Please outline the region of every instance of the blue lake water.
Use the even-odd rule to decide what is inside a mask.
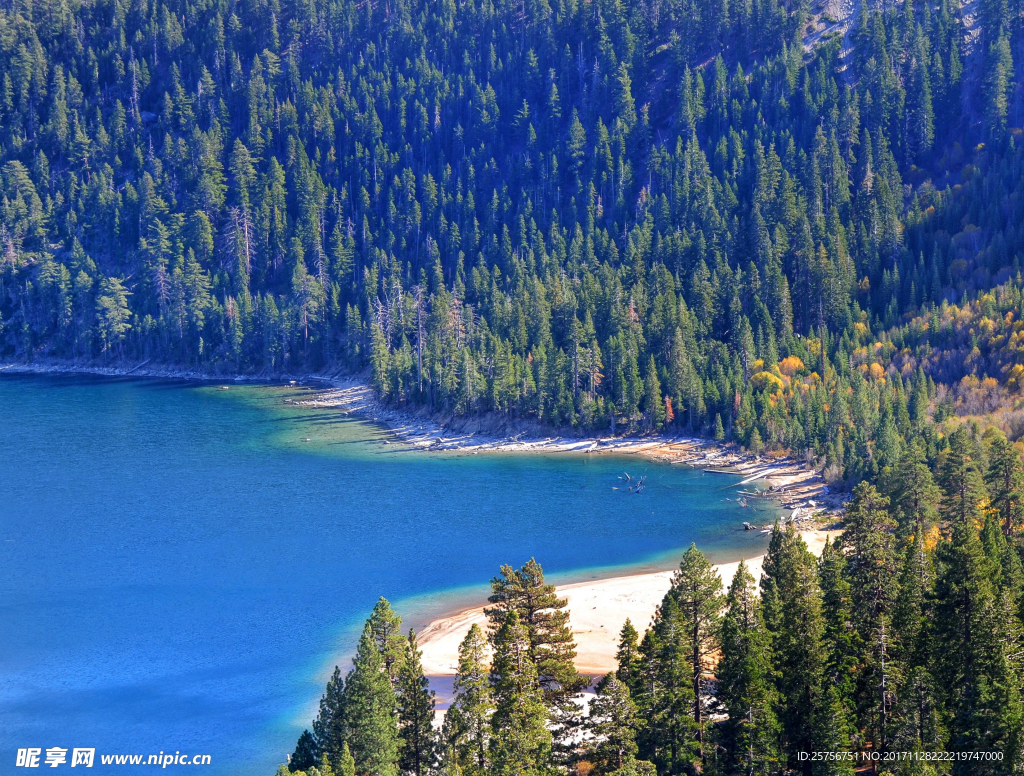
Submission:
[[[521,564],[534,555],[557,582],[645,567],[667,568],[693,540],[719,562],[762,552],[766,537],[742,530],[742,520],[769,522],[775,514],[768,507],[741,509],[725,486],[736,480],[632,457],[569,455],[437,454],[408,450],[382,430],[334,411],[303,408],[287,403],[309,393],[297,387],[195,385],[169,381],[0,376],[0,774],[13,772],[17,747],[95,747],[98,753],[210,753],[210,776],[270,776],[311,718],[330,668],[351,649],[355,632],[379,595],[387,596],[410,624],[419,627],[440,611],[483,600],[486,583],[502,563]],[[613,489],[623,471],[648,475],[648,489],[635,497]],[[103,769],[97,760],[93,773],[145,771],[128,767]]]

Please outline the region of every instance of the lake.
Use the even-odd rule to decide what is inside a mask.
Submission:
[[[0,772],[9,772],[19,747],[95,747],[98,753],[154,754],[160,751],[211,754],[207,775],[271,776],[311,718],[332,665],[348,654],[363,620],[382,594],[417,628],[439,613],[484,600],[487,581],[503,562],[520,565],[534,555],[555,582],[672,566],[692,540],[719,562],[760,553],[767,536],[742,530],[742,520],[771,521],[771,507],[741,509],[726,486],[737,480],[637,458],[572,454],[440,454],[411,450],[378,428],[332,410],[303,408],[288,402],[310,395],[303,387],[205,384],[172,381],[6,375],[0,381]],[[613,489],[624,472],[648,475],[646,491],[636,496]]]

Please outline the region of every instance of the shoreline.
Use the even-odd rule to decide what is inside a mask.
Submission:
[[[31,375],[90,375],[102,377],[171,379],[210,382],[294,383],[304,385],[316,393],[310,399],[290,400],[293,405],[336,410],[387,429],[394,437],[416,449],[433,452],[492,453],[522,453],[526,452],[639,455],[658,462],[704,468],[706,472],[738,475],[744,478],[735,487],[751,486],[735,492],[745,500],[764,497],[793,512],[783,520],[807,529],[817,524],[815,514],[834,517],[843,511],[846,497],[831,492],[817,470],[792,457],[759,456],[742,451],[737,445],[696,437],[666,434],[578,436],[546,428],[533,421],[486,415],[461,418],[433,416],[424,408],[394,408],[380,403],[370,385],[362,378],[335,371],[300,374],[263,372],[251,375],[222,374],[154,365],[148,360],[137,364],[106,367],[57,361],[0,362],[0,373]]]
[[[658,462],[702,468],[707,472],[729,474],[743,477],[734,487],[749,486],[735,492],[745,500],[759,498],[771,499],[792,512],[782,523],[792,521],[802,528],[816,525],[815,514],[823,514],[833,521],[844,509],[846,495],[832,493],[817,470],[790,456],[760,456],[745,452],[733,444],[677,434],[601,435],[577,436],[543,428],[532,422],[485,416],[440,420],[426,412],[392,408],[381,403],[367,383],[357,378],[325,378],[331,386],[312,398],[294,402],[301,406],[338,410],[357,418],[373,422],[388,429],[397,439],[419,450],[436,452],[487,453],[557,453],[638,455]]]
[[[577,647],[576,668],[580,673],[597,676],[615,670],[619,633],[626,619],[630,619],[641,635],[650,625],[656,609],[670,588],[674,570],[647,571],[593,580],[556,585],[556,595],[567,600],[567,608]],[[439,691],[439,701],[447,700],[443,695],[457,670],[459,645],[472,625],[477,624],[486,632],[487,624],[483,605],[476,605],[439,616],[417,634],[424,672]],[[805,529],[798,531],[815,555],[820,555],[826,539],[840,533],[833,529]],[[740,560],[712,565],[722,579],[724,592],[728,590]],[[744,560],[750,572],[759,582],[765,556],[761,554]]]
[[[828,528],[842,512],[846,497],[830,493],[818,471],[791,457],[758,456],[744,452],[738,446],[695,437],[668,434],[575,436],[547,429],[534,422],[485,415],[464,418],[431,416],[425,408],[404,409],[383,405],[365,379],[336,372],[315,374],[261,373],[253,375],[221,374],[153,365],[146,361],[136,365],[109,367],[52,362],[0,362],[0,374],[91,376],[134,379],[164,379],[211,383],[233,382],[290,384],[310,390],[311,398],[285,399],[290,405],[338,411],[382,428],[408,446],[425,452],[498,453],[555,453],[636,455],[663,463],[703,468],[705,472],[731,474],[742,479],[731,485],[742,507],[751,498],[768,498],[792,513],[778,522],[793,523],[815,554],[820,554],[826,536],[837,533]],[[555,585],[559,596],[566,598],[577,645],[576,665],[582,674],[598,675],[614,669],[619,631],[627,616],[642,633],[670,586],[674,570],[654,570],[639,563],[636,571]],[[464,597],[459,608],[446,611],[443,604],[432,606],[434,617],[419,632],[424,670],[443,696],[456,670],[458,645],[473,622],[486,626],[482,605],[466,606]],[[740,561],[713,564],[727,590]],[[755,578],[760,578],[764,554],[744,559]],[[564,575],[577,580],[589,570]],[[750,530],[763,530],[761,525],[748,525]]]

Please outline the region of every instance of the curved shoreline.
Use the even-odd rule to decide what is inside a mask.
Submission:
[[[282,384],[292,383],[294,389],[284,401],[293,405],[337,411],[380,426],[410,447],[424,452],[497,453],[553,453],[637,455],[658,462],[704,468],[706,472],[731,474],[739,480],[726,485],[743,507],[749,499],[766,498],[793,512],[781,522],[794,522],[817,554],[827,532],[813,530],[815,512],[841,509],[844,501],[828,491],[818,472],[803,462],[787,458],[758,457],[710,440],[669,434],[634,436],[544,436],[545,429],[534,423],[492,416],[461,418],[430,416],[425,408],[399,409],[382,404],[365,380],[333,374],[286,374],[230,375],[151,366],[149,362],[119,367],[82,366],[60,362],[0,363],[0,374],[55,376],[91,375],[104,378],[177,380],[215,384],[219,382]],[[566,598],[577,643],[577,668],[593,676],[614,669],[619,630],[628,616],[639,630],[645,630],[671,583],[673,570],[657,570],[662,565],[649,563],[606,570],[595,580],[593,568],[557,575],[569,581],[555,585],[559,595]],[[445,602],[445,592],[437,592],[420,623],[430,620],[419,633],[425,672],[443,683],[455,674],[459,644],[472,623],[486,624],[482,605],[468,606],[466,597]],[[715,565],[727,588],[740,561]],[[746,559],[751,572],[760,577],[763,554]]]
[[[638,455],[668,464],[701,467],[706,471],[743,476],[737,487],[764,480],[765,488],[759,491],[737,490],[745,498],[769,498],[793,513],[787,518],[803,528],[813,528],[813,516],[818,513],[840,513],[845,503],[844,495],[831,493],[817,470],[791,457],[759,456],[744,452],[736,446],[702,438],[668,434],[579,436],[543,434],[544,430],[533,423],[492,416],[457,418],[440,421],[423,410],[396,409],[382,404],[369,385],[358,378],[334,378],[324,380],[332,385],[312,398],[295,402],[302,406],[339,410],[386,427],[401,441],[420,450],[469,453],[558,453]]]
[[[539,423],[493,415],[442,418],[431,416],[426,408],[394,408],[381,403],[365,379],[336,372],[296,374],[285,373],[223,374],[153,365],[147,360],[137,364],[106,367],[57,361],[0,362],[0,373],[31,375],[88,375],[116,378],[151,378],[211,382],[216,381],[317,384],[322,386],[312,398],[293,401],[295,405],[337,410],[388,429],[396,438],[417,449],[429,451],[455,451],[473,454],[483,453],[564,452],[591,454],[634,454],[671,464],[703,467],[707,471],[742,475],[745,479],[736,486],[763,480],[767,487],[761,491],[736,491],[745,498],[768,498],[793,511],[789,519],[802,528],[811,528],[815,513],[841,513],[846,499],[830,492],[818,471],[793,457],[756,456],[742,451],[736,446],[702,438],[668,434],[575,436],[568,434],[554,436]]]
[[[147,361],[133,366],[105,367],[58,362],[0,363],[0,373],[32,375],[90,375],[115,378],[148,378],[211,382],[221,381],[313,384],[314,395],[307,399],[291,400],[294,405],[336,410],[387,429],[400,441],[422,451],[481,453],[559,453],[635,455],[670,464],[685,465],[743,477],[732,485],[741,499],[768,498],[793,512],[781,521],[794,523],[817,554],[828,532],[820,530],[814,514],[842,512],[844,497],[830,493],[819,473],[799,460],[750,455],[736,447],[701,438],[661,434],[638,436],[540,436],[545,430],[534,423],[491,417],[450,418],[441,421],[424,410],[396,409],[382,404],[365,380],[336,373],[231,375],[153,366]],[[570,619],[577,637],[577,665],[583,673],[604,673],[613,668],[618,632],[628,616],[638,628],[645,627],[670,585],[673,571],[645,571],[556,586],[559,594],[569,600]],[[419,634],[426,674],[442,677],[454,674],[458,645],[473,622],[484,623],[483,606],[464,608],[436,617]],[[739,562],[735,561],[716,565],[727,588]],[[760,575],[762,554],[746,560],[754,576]],[[743,490],[743,486],[756,481],[766,483],[764,490]]]

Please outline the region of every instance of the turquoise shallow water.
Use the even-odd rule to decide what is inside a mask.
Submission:
[[[739,508],[728,478],[628,457],[570,455],[430,454],[406,449],[381,430],[330,410],[311,410],[286,403],[307,393],[296,387],[198,385],[159,381],[7,376],[0,378],[0,774],[12,771],[17,747],[95,747],[98,753],[188,752],[212,755],[206,774],[269,776],[309,721],[330,667],[351,648],[355,632],[380,594],[393,601],[408,623],[419,626],[444,609],[478,601],[500,563],[520,564],[535,555],[554,579],[579,579],[647,566],[667,568],[692,540],[721,562],[764,550],[765,536],[742,530],[742,520],[771,521],[773,512]],[[648,488],[636,497],[613,490],[622,471],[648,475]],[[148,770],[121,766],[117,773]]]

